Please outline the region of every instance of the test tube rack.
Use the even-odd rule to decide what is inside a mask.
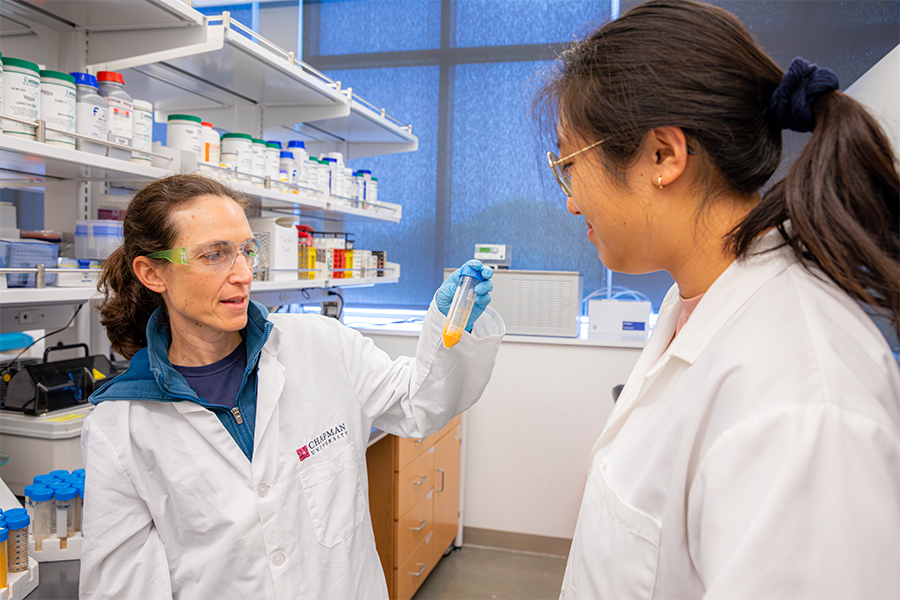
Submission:
[[[27,596],[38,586],[39,578],[39,566],[37,561],[33,558],[29,556],[29,570],[18,573],[8,573],[7,578],[7,587],[4,589],[0,589],[0,600],[21,600]]]
[[[81,550],[83,538],[81,532],[76,532],[74,536],[67,538],[67,546],[64,550],[60,546],[61,540],[57,537],[50,537],[42,541],[42,551],[35,551],[35,541],[32,535],[29,540],[29,555],[34,558],[39,562],[53,562],[73,560],[80,560],[81,556]]]

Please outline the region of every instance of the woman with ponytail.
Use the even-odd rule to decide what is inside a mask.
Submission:
[[[473,261],[486,280],[475,287],[478,297],[466,331],[456,348],[445,348],[440,333],[460,273],[443,283],[426,315],[416,358],[391,359],[368,339],[334,319],[318,315],[269,314],[266,308],[248,297],[260,249],[245,215],[246,201],[230,187],[201,175],[174,175],[151,183],[137,193],[124,214],[124,244],[103,266],[100,314],[114,349],[130,360],[129,369],[97,390],[89,399],[96,406],[83,425],[81,442],[86,471],[79,598],[142,599],[183,598],[223,599],[388,598],[368,509],[365,454],[372,427],[404,437],[422,438],[436,432],[478,399],[488,381],[504,330],[502,319],[488,306],[491,270]]]
[[[662,304],[657,324],[590,456],[589,473],[563,585],[564,598],[900,598],[900,378],[894,354],[868,315],[874,313],[900,330],[900,198],[896,157],[874,118],[841,91],[834,73],[798,58],[785,73],[757,46],[744,26],[728,11],[688,0],[650,0],[566,49],[535,101],[535,112],[559,146],[547,157],[573,214],[584,218],[588,236],[606,267],[626,273],[669,272],[676,282]],[[770,182],[781,160],[781,130],[812,131],[811,139],[784,179]]]

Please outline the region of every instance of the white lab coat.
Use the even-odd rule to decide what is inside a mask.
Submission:
[[[659,320],[591,454],[588,477],[562,589],[562,598],[900,598],[900,376],[893,356],[877,329],[856,303],[834,285],[807,272],[785,248],[732,264],[709,289],[678,336],[671,340],[682,309],[674,286],[662,304]],[[758,248],[769,247],[779,239],[774,231],[760,240]]]
[[[253,461],[249,461],[214,414],[194,402],[108,401],[99,404],[85,422],[81,441],[87,470],[84,511],[85,531],[80,588],[81,598],[197,598],[212,599],[387,598],[387,591],[369,517],[365,455],[371,425],[406,437],[422,437],[436,431],[478,400],[490,377],[505,325],[490,307],[456,346],[448,351],[441,343],[442,318],[433,303],[425,319],[416,357],[392,360],[368,339],[332,319],[311,315],[269,315],[274,327],[260,357]],[[301,447],[310,453],[301,460]]]

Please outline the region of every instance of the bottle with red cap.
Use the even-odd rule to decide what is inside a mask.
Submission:
[[[108,121],[109,133],[108,141],[127,146],[132,146],[133,126],[133,98],[124,90],[124,79],[120,73],[111,71],[98,71],[97,76],[100,95],[107,100],[109,107],[109,117]],[[108,148],[107,156],[130,161],[132,153],[126,150],[112,148]]]

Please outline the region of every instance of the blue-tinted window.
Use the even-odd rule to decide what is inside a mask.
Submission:
[[[419,141],[419,151],[350,160],[347,165],[355,170],[368,168],[378,180],[380,200],[403,206],[403,216],[400,223],[346,222],[344,230],[353,233],[357,248],[386,251],[387,260],[401,265],[400,283],[381,285],[369,288],[348,289],[343,292],[346,301],[358,304],[376,304],[411,306],[426,306],[430,301],[436,286],[433,270],[437,156],[439,71],[437,67],[410,67],[326,72],[329,77],[344,82],[363,98],[375,100],[404,122],[412,124]]]
[[[461,65],[455,68],[453,115],[453,151],[450,206],[451,232],[447,266],[456,266],[473,256],[475,243],[510,244],[513,269],[575,271],[583,274],[585,294],[606,285],[605,268],[598,258],[596,249],[587,239],[583,218],[572,216],[566,209],[566,198],[553,177],[545,158],[546,148],[538,147],[529,115],[534,75],[545,63],[525,62]],[[657,308],[672,281],[667,275],[613,278],[613,285],[635,286],[649,296]]]
[[[589,31],[593,25],[609,21],[610,0],[456,0],[455,5],[455,43],[457,47],[499,46],[527,44],[548,44],[573,40],[573,34]]]
[[[440,46],[440,30],[441,2],[430,0],[407,1],[401,0],[364,1],[359,0],[313,2],[311,8],[318,11],[319,28],[317,34],[319,55],[333,55],[432,49]]]

